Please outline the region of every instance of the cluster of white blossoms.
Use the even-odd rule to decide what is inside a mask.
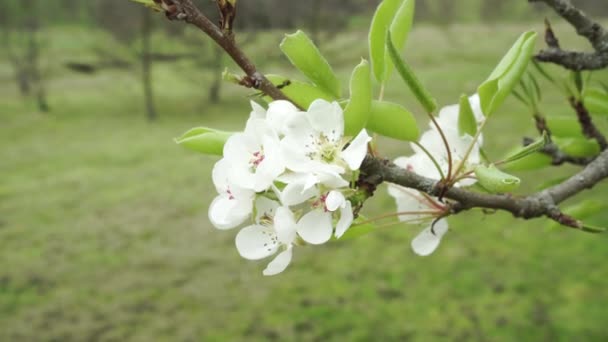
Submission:
[[[413,240],[411,244],[412,248],[416,254],[424,256],[431,254],[438,246],[441,239],[448,229],[447,219],[441,217],[445,216],[446,206],[437,199],[418,191],[393,184],[389,184],[388,189],[389,194],[395,199],[399,213],[409,213],[399,216],[401,221],[417,224],[426,224],[425,228]],[[480,134],[476,140],[468,134],[459,134],[459,105],[450,105],[441,109],[436,120],[448,143],[452,160],[452,170],[461,164],[460,173],[451,178],[463,176],[454,186],[471,186],[477,181],[462,174],[471,170],[480,163],[480,150],[483,138]],[[426,153],[417,144],[411,144],[415,153],[408,157],[400,157],[395,160],[395,164],[408,170],[426,177],[439,180],[442,176],[437,167]],[[421,137],[419,144],[423,146],[436,161],[445,176],[450,168],[447,150],[439,130],[431,122],[430,127]],[[468,98],[478,127],[485,118],[481,109],[479,96],[476,94]]]
[[[317,100],[312,103],[307,111],[301,111],[288,101],[275,101],[269,104],[268,111],[252,101],[252,111],[244,131],[232,135],[224,145],[223,158],[216,163],[213,170],[213,182],[219,194],[210,205],[209,216],[211,223],[218,229],[232,229],[249,223],[236,235],[236,248],[241,256],[250,260],[259,260],[277,254],[262,273],[266,275],[274,275],[284,271],[291,261],[293,246],[300,244],[323,244],[333,237],[340,238],[353,223],[352,203],[347,198],[353,191],[349,186],[367,153],[367,145],[371,139],[364,129],[353,139],[344,136],[344,115],[339,103]]]

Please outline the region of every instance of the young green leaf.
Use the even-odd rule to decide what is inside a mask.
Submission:
[[[542,137],[527,146],[523,147],[506,157],[503,161],[503,163],[507,163],[522,159],[534,153],[539,151],[549,143],[550,139],[546,132],[543,132]]]
[[[158,4],[156,3],[152,0],[130,0],[132,1],[143,4],[145,6],[157,11],[163,11],[162,7]]]
[[[414,17],[415,7],[415,0],[404,0],[401,4],[394,17],[390,26],[389,32],[392,38],[392,41],[397,51],[402,51],[404,48],[412,26]],[[392,72],[393,66],[392,59],[385,55],[386,77],[385,75],[387,81],[390,77]]]
[[[388,59],[386,55],[386,36],[393,22],[394,17],[403,1],[404,0],[383,0],[377,8],[372,20],[368,36],[370,55],[370,60],[375,77],[380,83],[384,83],[387,78],[387,69],[386,65]]]
[[[333,96],[322,89],[311,84],[295,80],[289,79],[283,76],[273,74],[265,75],[275,86],[279,87],[284,94],[297,105],[301,108],[307,109],[314,100],[319,99],[323,99],[329,101],[334,101],[335,99]],[[267,100],[272,101],[269,97]]]
[[[381,135],[404,141],[416,141],[419,136],[419,130],[414,117],[411,113],[401,106],[395,103],[380,101],[372,101],[372,107],[371,114],[366,127],[372,131]]]
[[[600,153],[601,150],[599,145],[595,140],[591,140],[584,138],[571,138],[553,137],[552,139],[555,144],[565,153],[575,157],[591,157],[595,156]]]
[[[577,118],[573,116],[563,116],[549,116],[547,119],[547,124],[553,136],[571,138],[585,138]]]
[[[504,101],[519,81],[525,71],[534,51],[537,36],[536,32],[530,31],[521,35],[512,47],[503,58],[485,82],[479,86],[478,91],[480,97],[482,110],[487,116],[491,115]]]
[[[488,166],[480,165],[474,169],[477,177],[479,184],[492,193],[503,193],[510,192],[518,188],[520,184],[520,179],[516,177],[503,172],[498,169],[493,165]]]
[[[366,60],[362,60],[360,64],[354,68],[351,76],[350,85],[350,99],[344,111],[345,131],[345,136],[354,136],[360,132],[365,126],[370,116],[372,101],[372,96],[371,73],[369,64]]]
[[[181,136],[175,139],[176,143],[190,150],[204,154],[223,156],[223,147],[227,140],[233,133],[221,131],[205,127],[197,127],[199,128],[194,128],[188,131]]]
[[[584,104],[588,111],[594,114],[603,114],[608,115],[608,90],[604,91],[601,89],[595,88],[591,88],[586,90],[583,96],[583,100]]]
[[[462,135],[467,134],[473,137],[477,132],[477,122],[467,95],[464,94],[460,96],[459,109],[458,123],[459,133]]]
[[[386,42],[389,54],[398,72],[406,84],[410,89],[416,98],[422,105],[428,113],[433,113],[437,107],[437,102],[424,87],[407,63],[405,61],[399,54],[391,39],[391,33],[389,32]]]
[[[537,152],[536,152],[522,158],[518,160],[510,162],[501,167],[506,171],[511,172],[528,171],[541,169],[552,165],[552,159],[550,156]],[[508,155],[516,152],[520,148],[518,148]]]
[[[337,98],[341,98],[341,87],[338,79],[327,60],[321,54],[310,38],[303,32],[299,30],[296,33],[286,36],[280,44],[280,48],[294,66],[299,70],[313,83],[318,87]]]

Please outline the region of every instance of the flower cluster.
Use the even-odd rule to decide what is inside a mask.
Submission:
[[[418,144],[411,144],[415,153],[408,157],[400,157],[395,160],[395,164],[406,169],[426,177],[439,180],[451,170],[458,173],[451,175],[451,179],[456,180],[453,186],[471,186],[477,181],[473,178],[467,176],[468,172],[481,163],[480,156],[480,150],[483,140],[481,134],[475,138],[467,134],[459,134],[459,105],[450,105],[441,109],[436,120],[437,126],[431,122],[430,128],[422,135]],[[448,229],[447,220],[444,218],[448,209],[444,203],[424,193],[393,184],[389,184],[388,192],[395,199],[401,221],[427,225],[412,242],[411,246],[416,254],[424,256],[431,254],[438,246],[441,239]],[[477,125],[481,124],[485,119],[481,109],[479,97],[476,93],[469,100]],[[447,149],[442,134],[447,142],[449,149],[452,164],[450,166]],[[424,146],[428,153],[423,150],[418,145]],[[428,154],[429,154],[435,159],[436,165]]]
[[[244,131],[232,135],[224,145],[223,158],[216,163],[213,170],[213,181],[219,194],[210,205],[209,216],[211,222],[217,229],[230,229],[243,225],[250,219],[250,224],[240,230],[236,237],[236,247],[241,256],[250,260],[258,260],[277,254],[262,273],[266,275],[275,275],[285,270],[292,258],[293,247],[300,244],[322,244],[330,240],[333,234],[336,238],[341,237],[351,225],[353,220],[352,203],[347,199],[354,191],[349,187],[367,152],[367,145],[371,139],[364,129],[353,139],[344,136],[344,115],[339,103],[317,100],[312,103],[307,111],[300,111],[288,101],[275,101],[269,104],[268,111],[252,101],[253,109]]]

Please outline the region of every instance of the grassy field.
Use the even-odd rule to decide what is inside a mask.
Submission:
[[[39,114],[15,92],[9,65],[0,63],[0,341],[52,340],[56,341],[115,340],[226,341],[283,340],[540,341],[606,341],[608,333],[603,321],[608,312],[607,237],[589,235],[566,229],[549,229],[546,220],[520,221],[500,212],[489,216],[475,211],[450,219],[451,230],[434,256],[418,258],[409,250],[409,242],[420,228],[397,225],[354,240],[312,248],[298,248],[292,265],[284,274],[267,279],[260,274],[265,264],[241,260],[234,247],[235,231],[221,232],[210,227],[206,209],[215,193],[209,174],[215,159],[192,154],[177,147],[171,139],[196,124],[239,130],[248,114],[247,92],[227,84],[221,104],[209,105],[204,99],[207,74],[201,73],[200,82],[193,82],[184,71],[196,72],[189,63],[158,65],[154,71],[160,120],[154,123],[145,122],[137,73],[105,72],[90,76],[73,75],[59,66],[67,56],[87,54],[87,35],[59,28],[49,43],[48,71],[51,114]],[[462,92],[472,93],[523,29],[541,29],[541,24],[498,27],[456,26],[447,31],[425,26],[415,29],[408,44],[407,56],[442,104],[454,103]],[[496,156],[534,131],[524,108],[511,99],[489,125],[486,141],[491,155]],[[349,71],[366,53],[363,32],[351,32],[322,45],[346,84]],[[524,190],[532,190],[541,182],[574,172],[575,167],[525,174]],[[549,115],[570,113],[564,99],[546,84],[545,109]],[[413,109],[419,108],[395,77],[386,94]],[[274,47],[281,36],[269,34],[264,43],[249,45],[258,58],[277,55],[277,51],[265,51],[260,46]],[[395,210],[383,189],[366,210],[379,213]],[[384,140],[379,144],[388,157],[408,153],[407,144]],[[566,27],[559,27],[564,46],[580,44]],[[263,71],[288,71],[286,65],[270,57]],[[579,197],[606,200],[605,185]],[[595,218],[595,223],[608,224],[607,214]]]

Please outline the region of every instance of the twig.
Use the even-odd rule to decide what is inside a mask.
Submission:
[[[592,20],[583,12],[571,4],[570,0],[527,0],[530,2],[543,2],[552,8],[575,28],[578,34],[588,40],[596,51],[591,53],[568,51],[562,50],[556,37],[547,20],[546,23],[545,40],[549,48],[542,51],[534,57],[539,61],[555,63],[568,69],[577,71],[584,70],[595,70],[605,68],[608,64],[608,31],[603,28],[599,23]]]
[[[516,217],[527,219],[545,216],[562,224],[558,219],[561,213],[557,207],[558,204],[586,189],[590,189],[599,182],[608,177],[608,151],[604,151],[581,171],[558,185],[534,194],[523,197],[516,197],[508,194],[502,195],[493,195],[474,192],[455,187],[448,190],[445,194],[445,198],[453,200],[452,209],[455,213],[475,208],[496,209],[510,212]],[[435,180],[430,179],[401,168],[388,160],[368,156],[364,161],[361,168],[361,173],[363,177],[369,176],[368,182],[373,182],[375,186],[383,182],[389,182],[424,192],[434,196],[438,195]],[[566,225],[572,228],[584,230],[581,224],[577,222],[576,226]]]
[[[195,26],[212,38],[223,49],[246,74],[254,88],[261,90],[262,92],[276,100],[288,100],[290,99],[275,86],[262,74],[257,70],[255,66],[235,43],[234,38],[232,34],[226,34],[218,27],[209,20],[194,4],[192,0],[161,0],[168,5],[165,7],[167,18],[174,20],[182,20]]]
[[[539,152],[549,156],[552,158],[552,165],[559,166],[565,164],[569,164],[582,166],[586,166],[596,158],[592,157],[578,157],[572,156],[561,151],[557,145],[553,143],[549,143],[542,148]],[[529,138],[524,138],[524,147],[534,142],[536,140]]]
[[[578,100],[571,96],[569,100],[572,107],[576,111],[578,119],[582,129],[583,134],[590,139],[595,139],[598,143],[602,151],[608,149],[608,142],[604,136],[597,128],[594,124],[590,115],[586,108],[581,100]]]

